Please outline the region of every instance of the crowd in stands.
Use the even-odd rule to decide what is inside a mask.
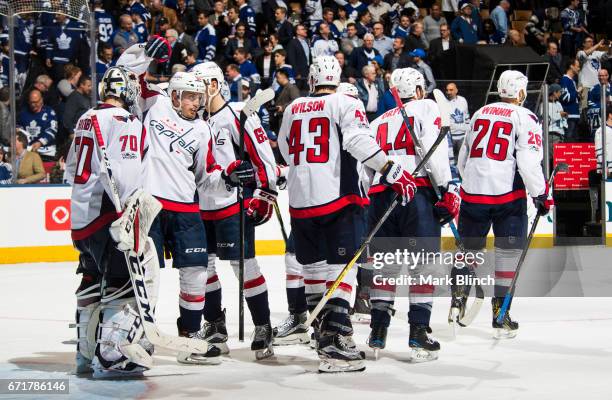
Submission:
[[[456,152],[469,124],[469,110],[480,106],[458,95],[462,84],[450,82],[455,76],[443,55],[462,45],[495,45],[510,48],[527,46],[549,63],[548,82],[551,86],[549,104],[549,126],[560,141],[589,139],[600,125],[598,113],[602,88],[609,94],[610,46],[608,39],[612,24],[610,1],[600,0],[440,0],[399,0],[392,2],[371,0],[93,0],[97,31],[95,71],[90,68],[90,43],[85,25],[77,19],[50,13],[23,14],[16,17],[15,41],[15,66],[9,67],[7,27],[0,37],[1,52],[0,95],[0,142],[6,154],[10,141],[8,88],[9,74],[14,73],[18,92],[17,107],[18,143],[19,171],[6,179],[6,158],[0,159],[0,183],[41,181],[39,162],[29,154],[35,154],[45,163],[61,164],[71,141],[74,125],[81,114],[91,106],[92,73],[99,79],[126,49],[136,43],[144,43],[152,34],[164,37],[173,49],[169,62],[151,65],[146,78],[150,83],[163,84],[177,71],[189,70],[201,62],[216,61],[225,71],[233,102],[247,98],[260,88],[272,87],[276,93],[275,101],[266,110],[265,121],[269,136],[274,141],[284,109],[294,98],[307,93],[309,64],[317,55],[334,55],[343,67],[342,80],[355,84],[370,121],[395,105],[388,89],[389,74],[396,68],[413,67],[424,73],[428,94],[437,87],[446,92],[453,105],[452,142]]]

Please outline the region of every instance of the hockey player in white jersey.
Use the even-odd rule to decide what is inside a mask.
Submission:
[[[245,229],[244,294],[255,328],[251,347],[257,359],[273,356],[272,343],[272,331],[266,282],[255,257],[255,227],[268,221],[272,215],[277,194],[276,187],[276,162],[266,134],[257,115],[253,115],[247,119],[244,129],[245,156],[254,168],[256,179],[245,184],[244,195],[247,214]],[[198,187],[200,214],[205,226],[208,245],[208,275],[207,279],[204,338],[219,347],[223,353],[230,352],[226,345],[227,335],[221,297],[221,284],[215,270],[215,259],[229,260],[236,276],[239,277],[240,241],[239,229],[240,219],[240,208],[237,198],[237,188],[213,187],[206,183]],[[243,104],[227,102],[222,95],[224,76],[222,70],[213,61],[196,65],[191,71],[207,85],[204,100],[204,117],[210,126],[213,134],[213,154],[217,162],[223,167],[239,161],[240,129],[239,114]]]
[[[452,181],[447,145],[436,148],[426,167],[439,187],[442,198],[438,199],[426,170],[422,169],[415,177],[418,190],[413,201],[406,205],[396,207],[377,233],[370,249],[372,253],[383,252],[395,253],[398,249],[416,253],[421,252],[440,252],[441,226],[457,215],[460,201],[458,188]],[[372,122],[371,126],[382,149],[394,160],[408,170],[414,170],[420,161],[409,130],[419,138],[425,155],[430,149],[440,134],[441,121],[439,108],[435,102],[426,98],[425,81],[422,74],[413,68],[395,69],[391,76],[390,85],[397,89],[411,126],[406,126],[399,108],[390,109]],[[431,272],[431,265],[426,261],[410,266],[410,274],[416,278],[416,283],[410,285],[410,305],[408,316],[410,334],[411,362],[431,361],[438,357],[439,343],[427,335],[431,332],[430,323],[434,286],[419,281],[418,276],[425,276]],[[386,335],[393,309],[396,287],[383,279],[398,277],[402,264],[391,263],[376,271],[370,294],[372,312],[371,331],[368,343],[376,352],[385,347]],[[379,182],[380,175],[376,175],[369,191],[370,197],[369,219],[370,227],[374,226],[392,202],[393,192]]]
[[[519,258],[527,235],[527,194],[531,196],[538,212],[546,215],[553,203],[549,196],[549,189],[541,167],[542,156],[542,130],[538,118],[530,111],[522,106],[527,94],[527,78],[518,71],[509,70],[502,73],[497,84],[500,101],[480,108],[472,117],[470,127],[459,155],[458,166],[463,179],[461,191],[462,200],[458,228],[466,250],[478,251],[485,247],[487,235],[492,225],[495,238],[495,286],[492,301],[494,334],[496,338],[515,337],[519,324],[511,319],[507,312],[502,323],[498,325],[496,318],[508,288],[514,276]]]
[[[363,194],[360,190],[357,163],[361,162],[369,168],[382,174],[382,180],[396,191],[405,203],[411,200],[416,189],[413,177],[399,164],[389,160],[371,135],[363,104],[350,96],[334,93],[340,81],[341,69],[335,57],[317,57],[310,68],[310,84],[313,96],[296,99],[285,109],[278,140],[280,151],[289,165],[288,188],[292,231],[294,235],[297,261],[304,265],[304,277],[308,306],[312,310],[320,299],[327,285],[331,284],[359,247],[363,229],[361,221]],[[356,272],[354,267],[345,277],[322,311],[317,348],[321,360],[319,372],[361,371],[365,369],[363,355],[351,344],[350,329],[347,325],[350,295],[354,284]],[[321,239],[326,243],[321,247]]]
[[[144,177],[144,187],[161,202],[163,208],[151,227],[150,235],[155,243],[159,259],[163,259],[164,248],[171,253],[174,267],[179,269],[180,281],[179,308],[180,316],[177,320],[179,335],[194,338],[202,338],[201,320],[204,307],[208,260],[205,228],[200,218],[197,197],[197,188],[206,185],[212,190],[221,187],[236,185],[239,180],[252,178],[253,172],[248,162],[236,161],[229,163],[223,169],[216,163],[212,150],[214,138],[208,124],[198,117],[197,111],[203,104],[203,97],[206,90],[205,84],[192,73],[180,72],[173,75],[166,92],[147,85],[142,78],[142,110],[147,113],[144,122],[149,141],[147,173]],[[135,45],[125,51],[118,61],[118,65],[125,64],[139,74],[144,74],[152,58],[148,56],[165,47],[158,45],[159,39],[153,38],[146,46]],[[220,362],[218,348],[211,345],[205,354],[178,353],[177,360],[183,363],[212,364]],[[156,57],[167,56],[162,53]]]
[[[141,123],[129,110],[139,98],[139,84],[136,76],[122,67],[111,67],[104,75],[100,83],[100,96],[102,104],[85,112],[77,122],[70,156],[66,164],[66,174],[73,185],[71,200],[71,226],[74,245],[80,254],[77,272],[82,274],[81,283],[76,293],[77,300],[76,323],[78,340],[77,344],[76,373],[94,372],[94,377],[141,375],[147,367],[139,364],[123,351],[123,346],[132,343],[141,346],[151,353],[151,347],[143,336],[136,302],[124,254],[115,247],[113,228],[126,222],[128,213],[118,217],[112,200],[113,194],[99,150],[100,141],[106,146],[108,158],[112,167],[122,207],[129,209],[134,202],[139,201],[139,235],[136,239],[136,251],[143,255],[149,226],[159,209],[156,200],[142,191],[143,158],[146,151],[145,132]],[[157,267],[157,260],[149,257],[151,264],[144,264],[147,269]],[[146,255],[156,255],[147,246]]]

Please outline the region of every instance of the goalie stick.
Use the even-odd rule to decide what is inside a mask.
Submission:
[[[140,258],[134,250],[124,252],[125,258],[128,268],[131,283],[136,300],[139,316],[146,338],[155,346],[179,352],[196,353],[206,353],[209,345],[208,342],[202,339],[194,339],[169,335],[160,331],[156,323],[153,309],[150,304],[149,297],[145,283],[145,275]],[[92,123],[94,131],[101,162],[106,171],[111,191],[111,198],[116,211],[119,215],[122,211],[120,201],[119,193],[108,156],[97,118],[92,115]]]
[[[496,320],[497,320],[497,323],[501,324],[509,307],[514,294],[519,274],[524,262],[540,218],[541,214],[538,210],[535,217],[535,218],[517,264],[514,276],[508,289]],[[560,171],[564,172],[570,169],[566,163],[559,163],[554,168],[548,180],[548,187],[552,188],[553,183],[556,173]]]
[[[475,288],[476,297],[473,304],[461,320],[457,321],[457,316],[453,312],[453,308],[449,313],[449,322],[452,321],[453,325],[453,334],[457,333],[455,323],[457,323],[462,326],[467,326],[474,318],[477,315],[484,300],[484,291],[480,285],[476,283]],[[405,109],[399,95],[397,88],[392,88],[391,91],[397,106],[400,110],[404,122],[412,139],[417,155],[422,158],[424,151],[422,143],[420,139],[414,132]],[[433,95],[440,110],[441,120],[441,131],[446,135],[450,128],[450,110],[446,99],[440,90],[435,89]],[[453,234],[457,246],[460,252],[466,252],[456,226],[453,220],[450,220],[449,226]],[[442,197],[438,184],[429,167],[424,166],[437,198],[439,201]],[[474,276],[475,272],[470,267],[470,274]]]
[[[240,251],[239,260],[239,332],[238,336],[240,341],[244,341],[244,272],[245,250],[245,221],[244,192],[242,183],[239,183],[237,194],[237,199],[240,209],[239,242]],[[245,147],[244,143],[245,127],[248,118],[257,113],[264,104],[274,99],[274,90],[270,88],[259,92],[246,103],[240,112],[239,129],[240,142],[239,147],[239,159],[244,160]]]
[[[308,318],[304,324],[309,327],[317,317],[333,293],[338,287],[346,275],[353,267],[364,251],[369,245],[375,235],[387,219],[396,206],[401,200],[398,194],[396,192],[390,205],[356,252],[352,258],[341,271],[336,279],[324,295],[315,308],[310,314]],[[429,160],[438,146],[446,136],[440,133],[430,150],[424,157],[412,173],[413,175],[420,171]]]

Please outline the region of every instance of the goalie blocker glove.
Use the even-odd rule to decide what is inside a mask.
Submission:
[[[250,201],[248,206],[247,215],[253,220],[255,225],[260,225],[268,221],[271,217],[273,213],[273,207],[277,196],[277,192],[258,188],[254,192],[253,197]]]
[[[457,185],[450,184],[447,190],[443,192],[442,197],[439,201],[435,203],[434,208],[435,212],[439,219],[441,226],[449,222],[455,218],[458,214],[461,200],[459,194],[459,189]]]
[[[246,184],[251,182],[254,180],[255,176],[254,170],[251,163],[249,161],[235,160],[230,163],[222,173],[221,175],[225,182],[227,190],[231,191],[233,187],[236,187],[240,184]]]
[[[145,242],[146,242],[150,228],[155,218],[160,211],[162,207],[161,203],[151,195],[140,188],[128,198],[121,216],[110,225],[110,232],[111,236],[116,243],[117,249],[121,251],[128,251],[133,250],[140,256],[143,251]]]
[[[381,172],[382,176],[380,181],[384,184],[391,187],[401,198],[401,204],[405,205],[411,201],[416,192],[416,183],[413,176],[398,163],[389,160]]]

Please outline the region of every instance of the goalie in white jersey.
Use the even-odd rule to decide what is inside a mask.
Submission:
[[[244,196],[247,213],[245,228],[244,293],[255,329],[251,347],[258,360],[272,355],[272,332],[266,282],[255,257],[255,226],[265,223],[270,219],[277,194],[276,187],[276,162],[266,134],[257,115],[252,115],[247,119],[244,129],[245,158],[249,160],[255,172],[255,180],[245,183]],[[215,259],[229,260],[237,278],[239,274],[240,242],[239,228],[240,218],[236,187],[213,187],[206,183],[198,187],[200,212],[206,231],[208,246],[208,277],[206,290],[205,325],[204,338],[219,347],[223,353],[228,353],[225,314],[222,310],[221,287],[215,268]],[[241,130],[239,116],[243,104],[227,102],[221,94],[225,84],[223,72],[215,62],[206,62],[193,67],[192,72],[206,84],[203,115],[211,128],[214,140],[213,153],[216,160],[221,166],[229,165],[239,159]]]
[[[420,170],[415,177],[418,190],[413,201],[406,205],[396,207],[377,233],[370,247],[371,252],[394,253],[398,250],[416,253],[440,251],[441,226],[457,216],[460,201],[458,188],[452,181],[447,145],[439,145],[425,168]],[[407,170],[414,170],[421,160],[415,148],[410,129],[422,145],[423,154],[428,153],[440,134],[441,120],[439,106],[433,101],[426,98],[424,75],[412,68],[395,69],[391,77],[390,86],[396,88],[411,125],[406,125],[399,108],[390,109],[371,123],[372,131],[376,134],[377,142],[390,158],[399,163]],[[418,275],[425,276],[431,272],[427,262],[422,262],[410,267],[416,283],[410,285],[410,305],[408,316],[410,335],[411,361],[416,362],[435,360],[440,347],[439,343],[427,335],[431,332],[430,323],[434,286],[420,281]],[[385,347],[386,335],[393,309],[396,287],[388,283],[400,273],[401,264],[391,263],[376,271],[370,291],[371,311],[371,332],[368,343],[376,352]],[[380,175],[376,174],[370,191],[369,225],[371,229],[378,222],[392,202],[394,193],[379,182]],[[426,170],[428,169],[442,196],[439,200]]]
[[[485,247],[487,235],[492,225],[495,238],[495,288],[492,300],[494,337],[515,337],[519,324],[511,320],[508,312],[500,325],[495,321],[508,288],[515,274],[517,263],[527,235],[527,194],[531,196],[538,211],[546,215],[553,203],[549,196],[549,189],[541,166],[542,156],[542,130],[537,116],[522,106],[527,94],[527,79],[521,72],[509,70],[503,72],[499,78],[497,86],[501,101],[481,107],[474,115],[459,156],[458,167],[463,179],[461,193],[462,200],[458,228],[466,250],[478,251]]]
[[[174,74],[169,83],[167,93],[154,87],[150,87],[144,82],[143,75],[153,58],[148,55],[154,55],[158,58],[167,58],[162,38],[154,37],[145,46],[135,45],[126,50],[118,61],[118,65],[126,65],[142,77],[141,107],[146,114],[144,125],[148,132],[149,143],[147,173],[143,178],[145,189],[161,202],[163,208],[151,227],[150,235],[154,241],[159,258],[163,259],[164,247],[171,253],[174,267],[179,269],[180,281],[179,307],[180,315],[177,321],[179,335],[195,338],[202,338],[201,322],[204,305],[208,262],[206,236],[204,226],[200,218],[197,197],[197,188],[205,185],[212,191],[230,185],[236,185],[240,179],[252,179],[253,171],[248,162],[236,161],[228,163],[223,170],[216,162],[212,150],[214,140],[209,125],[198,117],[197,111],[202,106],[206,85],[192,73],[181,72]],[[203,364],[219,362],[220,349],[211,345],[205,354],[178,353],[178,362]]]
[[[111,67],[104,75],[100,83],[100,97],[103,102],[100,106],[90,109],[81,116],[75,127],[75,136],[66,165],[66,175],[73,184],[71,200],[71,226],[74,245],[80,254],[77,273],[82,273],[81,283],[76,293],[77,301],[76,323],[78,340],[77,344],[76,373],[94,372],[94,377],[141,374],[147,368],[133,360],[123,351],[122,346],[133,343],[143,346],[148,352],[152,350],[142,336],[135,298],[124,254],[115,247],[113,230],[125,222],[128,212],[119,217],[113,204],[113,193],[99,149],[104,144],[113,172],[122,208],[128,209],[139,201],[140,231],[134,246],[126,247],[142,254],[144,249],[151,263],[143,263],[148,272],[155,272],[155,254],[145,241],[150,223],[159,209],[154,198],[142,192],[142,175],[145,169],[143,159],[146,152],[145,131],[140,121],[129,110],[139,98],[139,86],[137,77],[122,67]]]
[[[389,160],[371,135],[363,104],[358,100],[347,95],[334,93],[340,81],[341,69],[335,57],[322,56],[315,59],[310,68],[310,84],[313,96],[296,99],[285,109],[278,140],[279,149],[289,166],[288,183],[290,213],[297,261],[303,264],[305,287],[309,309],[313,309],[325,290],[334,280],[359,247],[364,228],[361,219],[364,193],[360,190],[357,162],[361,162],[367,167],[383,175],[383,181],[390,186],[401,196],[404,203],[410,201],[416,189],[412,176],[399,164]],[[357,271],[354,267],[345,277],[322,311],[318,349],[321,360],[320,372],[359,371],[365,369],[362,356],[352,342],[351,330],[347,323],[350,297]]]

